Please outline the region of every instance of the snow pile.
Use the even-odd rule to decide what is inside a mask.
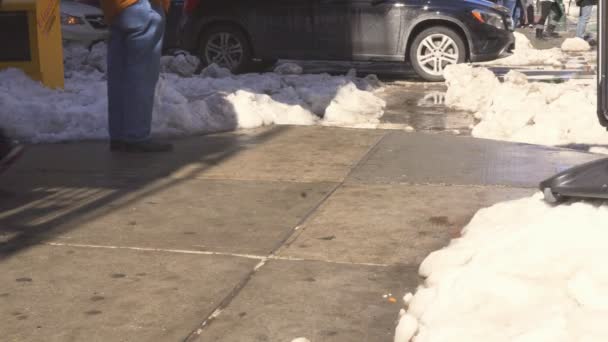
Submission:
[[[454,66],[448,66],[444,72],[444,76],[448,89],[445,96],[445,104],[450,107],[468,111],[477,112],[491,105],[492,98],[487,94],[493,94],[500,85],[499,81],[491,71],[485,68],[472,68],[462,64]]]
[[[98,42],[89,49],[84,45],[74,42],[64,43],[64,60],[66,76],[71,76],[73,72],[86,72],[94,69],[102,73],[106,73],[107,69],[107,44],[104,42]],[[195,56],[184,51],[172,56],[161,56],[161,72],[166,73],[174,73],[186,77],[191,77],[196,71],[201,61]]]
[[[0,72],[0,122],[6,133],[18,139],[36,142],[81,139],[99,139],[107,137],[107,114],[106,83],[101,78],[101,74],[94,72],[88,75],[76,74],[71,78],[66,80],[65,90],[61,91],[51,90],[32,80],[20,70],[14,69],[8,69]]]
[[[274,72],[279,74],[286,75],[298,75],[303,73],[303,68],[300,66],[294,63],[285,63],[278,65],[274,70]]]
[[[327,126],[345,126],[363,128],[375,128],[379,121],[379,119],[383,114],[385,102],[370,92],[359,90],[352,82],[339,89],[335,96],[331,101],[325,112],[323,124]]]
[[[591,48],[588,42],[583,39],[576,37],[574,38],[569,38],[567,39],[563,42],[561,47],[562,51],[569,52],[574,52],[589,51]]]
[[[558,48],[546,49],[542,50],[534,48],[529,39],[524,35],[514,31],[515,40],[516,38],[515,49],[511,56],[493,61],[479,64],[485,65],[492,64],[492,65],[511,66],[526,66],[530,65],[557,66],[561,66],[564,58],[562,51]]]
[[[233,75],[232,74],[229,69],[221,67],[214,63],[211,64],[204,69],[203,69],[200,74],[199,73],[200,77],[221,78],[231,77]]]
[[[324,74],[314,75],[281,75],[276,73],[232,75],[228,70],[212,65],[202,71],[201,75],[181,76],[190,75],[199,61],[185,54],[163,59],[163,67],[166,72],[161,75],[157,90],[152,127],[153,134],[169,136],[226,131],[272,124],[325,125],[369,128],[377,127],[386,103],[375,95],[379,82],[376,77],[357,78]],[[25,141],[36,142],[48,142],[89,139],[102,139],[107,137],[107,93],[105,77],[98,66],[105,57],[101,48],[90,51],[82,47],[70,46],[64,50],[66,65],[66,84],[64,90],[51,90],[28,78],[23,72],[13,69],[0,71],[0,122],[8,134]]]
[[[184,77],[190,77],[194,75],[199,66],[200,62],[199,58],[195,56],[191,55],[187,53],[181,53],[174,56],[165,56],[161,57],[161,72],[170,73],[174,73]]]
[[[101,42],[94,45],[91,49],[90,53],[86,58],[85,63],[93,67],[100,72],[105,73],[107,70],[107,46],[105,42]]]
[[[594,146],[589,149],[590,154],[591,153],[602,154],[608,154],[608,147],[602,146]]]
[[[101,57],[99,54],[99,48],[97,43],[93,48],[94,52],[90,50],[84,45],[72,43],[67,43],[64,47],[64,70],[66,78],[70,78],[75,74],[88,74],[98,72],[105,72],[106,66],[101,66],[98,62]]]
[[[421,265],[418,273],[426,279],[413,297],[404,298],[408,312],[402,311],[394,342],[453,342],[468,341],[500,342],[504,341],[521,342],[581,342],[604,341],[608,339],[608,271],[606,264],[608,258],[608,206],[580,202],[553,207],[545,203],[540,193],[531,197],[502,203],[480,210],[463,230],[461,237],[454,240],[444,249],[431,253]]]
[[[608,133],[598,124],[596,114],[596,87],[594,82],[589,80],[584,83],[574,81],[558,84],[528,82],[525,75],[512,70],[502,83],[490,72],[483,68],[475,68],[465,65],[455,65],[447,67],[445,75],[448,88],[446,96],[446,106],[471,111],[480,122],[473,128],[472,135],[476,137],[556,146],[574,144],[603,145],[608,144]]]

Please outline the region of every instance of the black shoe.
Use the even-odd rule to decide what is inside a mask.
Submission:
[[[547,34],[549,37],[556,38],[560,38],[561,36],[557,33],[555,32],[556,26],[554,25],[549,25],[547,28]]]
[[[0,172],[4,171],[11,165],[20,157],[23,152],[23,146],[15,142],[2,141],[0,145]]]
[[[592,36],[588,35],[587,35],[582,38],[582,39],[586,41],[591,47],[593,47],[597,45],[597,42]]]
[[[536,29],[536,39],[543,40],[545,39],[543,32],[543,29]]]
[[[122,142],[122,146],[121,151],[132,153],[146,153],[163,152],[167,152],[172,151],[173,145],[169,143],[166,143],[153,140],[146,140],[139,142]]]

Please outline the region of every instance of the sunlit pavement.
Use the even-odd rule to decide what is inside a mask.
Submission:
[[[475,139],[449,134],[339,128],[275,126],[257,130],[179,139],[174,153],[154,155],[111,154],[104,143],[99,142],[31,146],[16,166],[0,178],[0,222],[2,242],[0,269],[2,310],[0,328],[6,341],[55,341],[76,340],[99,341],[135,340],[166,341],[287,341],[303,335],[314,341],[391,341],[401,295],[416,288],[418,263],[429,253],[445,245],[466,224],[476,210],[496,202],[530,195],[539,181],[560,170],[598,156],[574,151]]]

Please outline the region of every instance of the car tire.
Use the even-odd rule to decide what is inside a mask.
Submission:
[[[456,32],[448,27],[440,26],[435,26],[424,30],[415,37],[409,51],[409,60],[414,70],[419,76],[428,81],[437,82],[444,80],[443,71],[448,64],[456,64],[465,62],[466,56],[466,46],[461,36]]]
[[[248,40],[244,33],[237,27],[229,25],[221,25],[212,27],[203,33],[200,40],[198,55],[201,61],[201,66],[205,67],[213,63],[228,69],[233,73],[240,73],[248,70],[251,65],[252,55],[251,48]]]

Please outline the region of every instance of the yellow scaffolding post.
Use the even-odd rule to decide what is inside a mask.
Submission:
[[[63,52],[62,45],[60,14],[60,0],[0,0],[0,50],[0,69],[12,67],[22,69],[32,78],[40,81],[45,85],[51,88],[64,88]]]

